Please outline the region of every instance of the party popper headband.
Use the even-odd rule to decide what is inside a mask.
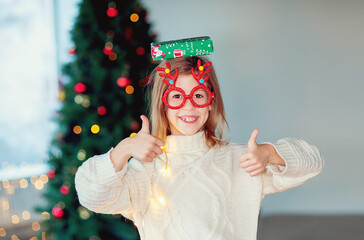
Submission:
[[[210,89],[203,84],[209,80],[209,76],[208,73],[212,70],[206,68],[211,66],[211,62],[207,62],[201,67],[201,61],[202,60],[198,59],[197,68],[198,66],[198,73],[196,74],[193,67],[191,68],[191,72],[198,85],[192,89],[189,95],[186,94],[183,89],[176,86],[176,84],[178,77],[178,70],[176,67],[174,76],[171,73],[171,69],[170,64],[166,61],[166,68],[158,67],[155,69],[158,71],[162,71],[165,73],[158,73],[162,77],[169,78],[169,81],[165,79],[162,81],[166,84],[170,86],[165,92],[161,98],[163,102],[168,108],[173,109],[178,109],[184,106],[187,99],[191,101],[192,105],[199,108],[203,108],[211,104],[211,102],[214,97],[214,93],[210,91]]]
[[[181,57],[186,57],[197,56],[208,55],[213,53],[213,44],[211,39],[207,35],[202,37],[189,38],[183,39],[170,41],[158,42],[151,43],[151,49],[152,59],[156,61],[159,60],[171,59]]]

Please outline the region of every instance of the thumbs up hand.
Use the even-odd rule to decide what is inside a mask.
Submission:
[[[246,172],[250,174],[250,176],[255,176],[265,171],[266,170],[266,166],[269,161],[270,156],[270,152],[264,145],[260,145],[256,143],[256,141],[259,131],[258,129],[255,129],[252,133],[247,145],[248,148],[246,152],[240,155],[238,159],[240,163],[240,167],[244,169],[245,169]]]
[[[156,156],[163,153],[162,147],[164,146],[164,142],[160,139],[155,137],[150,134],[149,125],[149,121],[147,117],[143,115],[141,115],[142,123],[142,127],[140,131],[134,136],[129,138],[129,146],[131,154],[133,157],[141,161],[147,162],[151,162]]]
[[[160,139],[155,137],[150,134],[149,121],[147,117],[141,114],[142,123],[142,127],[140,131],[134,136],[123,139],[111,152],[110,157],[116,171],[121,170],[126,163],[129,158],[134,156],[134,158],[144,162],[150,162],[158,155],[163,153],[162,147],[166,144]]]

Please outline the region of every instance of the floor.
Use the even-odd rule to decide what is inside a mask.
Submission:
[[[291,216],[276,216],[264,218],[261,218],[259,222],[258,233],[258,240],[364,240],[364,216]]]

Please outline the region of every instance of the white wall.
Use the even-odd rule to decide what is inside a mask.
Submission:
[[[282,193],[273,194],[264,198],[262,206],[262,215],[284,213],[325,214],[364,214],[364,193],[362,171],[364,167],[364,69],[364,1],[347,0],[271,1],[231,1],[209,0],[211,1],[143,0],[144,4],[150,12],[150,19],[160,41],[207,35],[213,39],[215,52],[211,57],[217,70],[221,85],[231,132],[231,140],[243,143],[247,142],[253,129],[259,128],[258,142],[275,141],[284,137],[301,138],[318,147],[323,155],[326,162],[325,169],[320,175],[301,186]]]
[[[263,200],[262,215],[289,213],[310,214],[364,214],[364,193],[362,171],[364,164],[363,150],[364,146],[364,72],[362,65],[364,61],[364,1],[346,0],[273,1],[267,0],[254,1],[240,0],[223,1],[217,0],[184,1],[170,0],[143,0],[144,5],[149,11],[149,16],[160,41],[207,35],[213,39],[215,52],[211,57],[217,70],[221,85],[233,142],[247,143],[253,128],[259,128],[258,142],[270,141],[274,142],[283,137],[301,138],[318,147],[323,155],[326,162],[325,169],[320,175],[301,186],[282,193],[269,195]],[[58,7],[62,10],[59,17],[62,26],[69,26],[69,20],[66,14],[72,16],[76,7],[69,7],[77,0],[69,0]]]

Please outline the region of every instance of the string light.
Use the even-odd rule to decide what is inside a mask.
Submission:
[[[47,212],[43,212],[41,215],[43,219],[50,219],[50,214]]]
[[[0,228],[0,237],[5,237],[6,235],[6,230],[4,228]]]
[[[86,151],[84,149],[80,149],[77,154],[77,159],[81,161],[84,161],[86,157]]]
[[[90,105],[90,100],[88,96],[84,96],[83,99],[82,103],[81,104],[83,107],[88,108]]]
[[[93,126],[92,124],[91,131],[92,133],[96,134],[100,131],[100,127],[96,124],[94,124]]]
[[[110,53],[108,57],[109,57],[109,60],[114,61],[117,59],[117,54],[115,52],[111,52],[113,53]]]
[[[80,134],[82,130],[82,129],[79,125],[75,125],[77,126],[74,126],[73,131],[75,134]]]
[[[108,6],[107,12],[107,16],[110,16],[108,17],[113,18],[117,16],[118,14],[118,12],[116,8],[116,4],[114,2],[110,2]]]
[[[106,33],[107,37],[109,38],[113,38],[115,36],[115,32],[112,30],[108,30]]]
[[[64,213],[63,209],[57,206],[53,207],[52,211],[52,215],[57,218],[62,218],[64,214]]]
[[[38,179],[38,177],[37,176],[33,176],[30,178],[30,182],[33,184],[35,184],[35,183]]]
[[[107,111],[106,107],[102,106],[99,106],[97,109],[97,113],[100,115],[104,115],[108,112]]]
[[[42,174],[39,178],[43,183],[47,183],[48,181],[48,176],[44,174]]]
[[[91,214],[87,209],[81,206],[78,208],[79,215],[81,219],[86,220],[89,218],[90,218]]]
[[[78,82],[80,83],[75,84],[74,89],[75,92],[78,93],[84,93],[86,90],[86,85],[84,83]]]
[[[119,77],[116,82],[118,86],[124,88],[131,84],[131,80],[129,78],[125,77]]]
[[[22,218],[25,220],[29,220],[31,216],[29,212],[30,211],[23,211],[22,214]]]
[[[3,188],[5,189],[9,188],[10,184],[9,180],[6,179],[2,181]]]
[[[19,217],[16,215],[12,215],[12,223],[14,224],[18,224],[20,221]]]
[[[7,189],[7,194],[12,195],[16,192],[15,191],[14,186],[10,185]]]
[[[8,211],[10,208],[9,202],[5,200],[3,200],[2,205],[3,210]]]
[[[40,224],[38,222],[34,222],[33,224],[32,222],[32,230],[35,231],[39,231],[40,229]]]
[[[12,235],[11,238],[11,240],[19,240],[19,239],[16,235]]]
[[[25,179],[21,179],[19,183],[21,188],[27,188],[28,186],[28,181]]]
[[[69,186],[65,184],[66,185],[62,185],[60,188],[60,190],[61,194],[66,195],[68,194],[70,190]]]
[[[130,85],[128,86],[127,86],[125,90],[128,95],[129,93],[129,95],[133,93],[134,91],[134,87]]]
[[[135,13],[133,13],[132,15],[131,13],[130,20],[133,22],[137,22],[139,19],[139,15]]]
[[[79,94],[77,94],[74,98],[75,103],[78,104],[82,104],[83,100],[83,96]]]
[[[39,180],[38,180],[34,183],[35,189],[40,190],[42,190],[44,186],[44,185],[43,181]]]

